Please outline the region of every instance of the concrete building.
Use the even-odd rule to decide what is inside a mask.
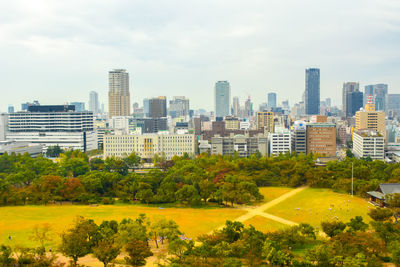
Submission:
[[[233,96],[233,113],[232,115],[237,117],[239,116],[240,106],[239,97],[235,96],[234,98]]]
[[[270,132],[274,132],[274,114],[275,113],[266,111],[256,112],[257,128],[258,130],[265,128],[266,131]]]
[[[31,144],[27,142],[17,142],[13,140],[8,140],[6,141],[0,141],[0,155],[2,155],[6,153],[9,154],[16,153],[14,154],[19,154],[23,155],[23,154],[27,153],[32,157],[36,157],[40,154],[42,154],[43,148],[43,146],[39,144]]]
[[[248,157],[255,153],[259,152],[263,155],[268,155],[268,138],[265,134],[261,134],[251,137],[248,134],[244,135],[236,135],[232,134],[228,137],[222,137],[217,135],[211,138],[211,154],[228,155],[233,155],[236,153],[241,157]]]
[[[228,116],[226,117],[225,118],[225,129],[230,130],[239,130],[240,128],[240,122],[238,118],[233,116]]]
[[[230,115],[230,108],[231,90],[230,85],[228,81],[218,81],[215,85],[215,116],[218,117],[224,117]]]
[[[291,135],[291,151],[296,151],[297,154],[303,153],[304,154],[308,153],[307,152],[306,146],[307,144],[307,139],[306,132],[307,128],[306,127],[306,123],[303,121],[295,121]]]
[[[152,118],[158,118],[167,117],[167,104],[166,97],[164,96],[160,96],[158,97],[149,99],[149,117]]]
[[[269,108],[276,108],[277,106],[277,97],[276,93],[268,93],[267,97],[268,101],[267,104]]]
[[[129,73],[127,73],[125,69],[115,69],[109,72],[109,89],[108,98],[109,112],[108,116],[110,118],[114,116],[130,116],[130,101],[129,78]]]
[[[8,116],[10,116],[6,113],[0,113],[0,141],[2,141],[6,140],[6,134],[8,130]]]
[[[85,103],[83,102],[70,102],[72,103],[70,104],[75,106],[75,111],[78,112],[84,112],[85,110]]]
[[[374,160],[376,159],[383,160],[385,156],[385,140],[383,135],[376,131],[372,130],[361,130],[353,133],[353,153],[356,158],[365,158],[369,157]]]
[[[80,150],[85,152],[90,150],[97,149],[97,136],[93,126],[93,112],[75,112],[75,106],[71,105],[55,105],[51,106],[43,105],[41,106],[29,106],[27,112],[18,112],[9,114],[8,127],[8,131],[6,135],[6,140],[14,140],[18,142],[26,142],[36,144],[42,144],[45,151],[48,147],[57,145],[64,149],[71,149]]]
[[[172,100],[169,102],[169,108],[168,113],[172,118],[181,117],[183,116],[188,118],[190,109],[189,104],[189,99],[188,99],[183,96],[174,96]]]
[[[305,113],[308,115],[314,115],[319,114],[320,110],[320,70],[317,68],[308,68],[310,69],[306,69],[306,76],[305,81],[306,79],[305,94]]]
[[[370,96],[368,102],[365,106],[364,110],[356,112],[356,116],[355,131],[357,131],[365,129],[374,130],[380,133],[385,137],[386,137],[385,117],[385,112],[381,111],[376,111],[375,109],[375,105],[372,101],[372,96]]]
[[[197,149],[197,141],[194,134],[143,134],[139,135],[104,135],[104,157],[108,157],[112,156],[119,157],[124,157],[134,152],[143,159],[147,161],[151,161],[155,154],[162,155],[168,160],[172,159],[175,156],[182,156],[186,153],[193,157],[196,153]]]
[[[331,123],[310,123],[306,125],[307,131],[306,135],[307,137],[307,154],[311,153],[316,154],[320,154],[321,156],[330,157],[336,156],[336,125]]]
[[[98,93],[94,91],[91,91],[89,94],[89,111],[93,112],[94,115],[98,114],[100,111],[100,107],[98,97]]]
[[[269,155],[272,156],[276,156],[282,153],[283,154],[287,152],[291,152],[291,135],[290,130],[282,128],[278,128],[276,132],[272,133],[270,132],[268,137],[269,143]]]
[[[27,111],[29,106],[38,106],[41,104],[36,100],[32,101],[34,102],[30,102],[22,103],[21,106],[21,111]]]

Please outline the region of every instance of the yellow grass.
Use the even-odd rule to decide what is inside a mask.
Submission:
[[[55,234],[54,241],[49,244],[53,246],[57,244],[59,240],[58,234],[67,229],[77,216],[82,216],[86,218],[94,219],[97,224],[104,220],[114,220],[119,221],[125,218],[136,218],[139,214],[144,213],[151,219],[158,216],[164,216],[168,219],[172,219],[177,222],[181,230],[189,237],[194,238],[202,234],[206,234],[215,228],[225,223],[226,220],[233,220],[246,212],[237,209],[219,208],[200,209],[188,208],[168,208],[160,209],[156,207],[152,207],[133,205],[104,205],[96,206],[67,205],[63,206],[32,206],[0,207],[0,244],[6,244],[15,245],[19,244],[29,246],[38,245],[28,239],[35,225],[39,225],[45,223],[49,223]],[[7,238],[11,235],[11,241]]]
[[[369,222],[370,218],[367,214],[368,212],[373,206],[363,199],[358,197],[351,197],[351,195],[335,193],[328,189],[319,189],[309,188],[300,192],[294,196],[287,199],[277,205],[266,210],[266,212],[285,219],[300,223],[303,222],[308,223],[314,226],[320,226],[320,221],[331,220],[340,220],[344,222],[348,222],[352,218],[356,216],[362,216],[365,222]]]
[[[245,221],[244,224],[246,227],[250,225],[251,225],[261,232],[272,232],[289,226],[283,224],[266,218],[262,216],[257,215],[248,220]]]
[[[265,203],[270,201],[281,196],[282,195],[289,192],[293,190],[293,188],[283,187],[260,187],[259,189],[260,193],[264,196],[264,198],[262,202]]]

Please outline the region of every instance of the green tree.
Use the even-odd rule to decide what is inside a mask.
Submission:
[[[121,250],[121,246],[115,242],[113,238],[106,238],[97,242],[97,243],[93,248],[93,255],[100,261],[104,264],[104,267],[107,267],[109,263],[110,263],[120,254]]]
[[[51,228],[50,224],[46,223],[45,223],[40,226],[39,225],[35,225],[32,235],[31,234],[30,239],[34,241],[39,242],[41,248],[45,251],[45,246],[47,242],[52,241],[51,232]]]
[[[126,263],[131,266],[142,266],[146,264],[146,258],[147,258],[153,255],[147,243],[140,240],[131,240],[126,244],[125,249],[126,253],[129,255],[125,257],[125,259]]]
[[[13,266],[14,261],[15,261],[12,255],[13,253],[11,247],[3,245],[1,245],[0,248],[0,265],[5,267],[12,266]]]
[[[351,218],[350,220],[351,221],[346,224],[349,228],[348,231],[351,232],[359,231],[364,232],[368,229],[368,224],[367,224],[363,222],[363,218],[360,216],[356,216],[355,218]]]
[[[343,232],[346,227],[346,224],[340,221],[323,221],[322,223],[321,221],[321,226],[324,233],[328,235],[328,236],[332,238],[334,236],[339,234]]]
[[[393,211],[389,209],[385,208],[374,208],[376,209],[371,209],[368,214],[374,221],[385,221],[389,219],[393,216]]]

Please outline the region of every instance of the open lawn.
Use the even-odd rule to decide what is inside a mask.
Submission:
[[[259,189],[260,193],[264,196],[264,198],[261,203],[265,203],[277,198],[284,194],[289,192],[293,190],[293,188],[283,187],[260,187]]]
[[[283,228],[288,227],[287,225],[271,220],[262,216],[257,215],[245,221],[244,224],[246,227],[250,225],[251,225],[261,232],[272,232]]]
[[[266,212],[298,223],[304,222],[316,226],[320,226],[320,221],[331,220],[340,220],[344,222],[348,222],[352,218],[356,216],[362,216],[365,222],[369,222],[370,218],[367,214],[370,208],[374,207],[363,199],[358,197],[351,197],[350,195],[335,193],[328,189],[322,189],[308,188],[272,207],[264,211]]]
[[[204,209],[200,208],[164,208],[150,207],[138,205],[102,205],[98,206],[76,205],[64,205],[62,206],[30,206],[0,207],[0,244],[20,245],[31,246],[38,245],[33,243],[29,238],[35,225],[39,225],[45,223],[49,223],[52,227],[55,236],[53,241],[48,245],[53,246],[57,244],[59,240],[58,234],[67,228],[74,220],[78,216],[82,216],[86,218],[94,219],[97,224],[104,220],[115,220],[119,222],[124,218],[135,218],[142,213],[146,214],[150,219],[159,216],[164,216],[168,219],[174,219],[186,236],[193,238],[211,231],[215,228],[225,223],[226,220],[233,220],[246,212],[238,209],[220,208],[208,208]],[[11,235],[11,241],[7,238]]]

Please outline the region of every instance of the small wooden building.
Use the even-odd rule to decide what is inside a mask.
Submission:
[[[367,192],[370,198],[370,201],[375,204],[381,207],[387,206],[385,195],[391,194],[400,193],[400,184],[398,183],[388,183],[386,184],[380,184],[378,188],[374,191]]]

